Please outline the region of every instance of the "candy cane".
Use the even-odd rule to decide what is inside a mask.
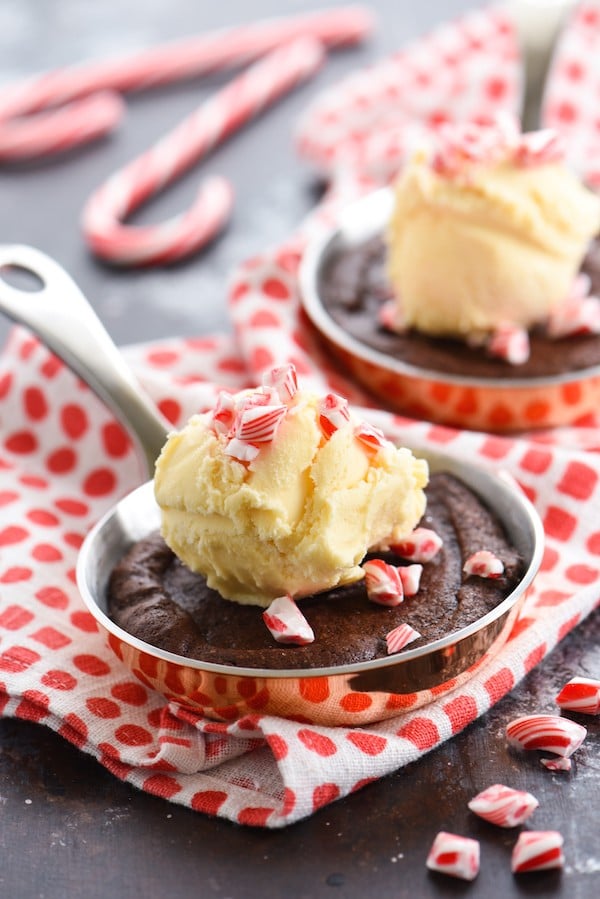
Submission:
[[[373,16],[365,8],[352,6],[260,22],[219,31],[143,51],[125,58],[95,62],[54,70],[5,88],[0,95],[0,160],[32,158],[82,144],[112,130],[122,118],[125,107],[118,93],[140,90],[252,62],[274,49],[302,35],[311,36],[327,47],[348,45],[361,41],[373,28]],[[44,116],[28,121],[25,116],[49,109]],[[71,104],[64,109],[54,109],[65,104]]]
[[[82,222],[84,235],[92,250],[100,257],[120,265],[140,265],[171,262],[190,254],[216,235],[228,217],[232,203],[232,191],[225,179],[213,177],[207,183],[188,212],[158,225],[139,227],[123,226],[120,221],[153,194],[157,193],[249,119],[290,89],[316,71],[324,59],[323,46],[311,38],[302,37],[274,51],[239,76],[205,103],[151,148],[115,174],[91,196],[84,209]]]

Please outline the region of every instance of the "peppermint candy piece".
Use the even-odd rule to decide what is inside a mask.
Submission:
[[[561,136],[553,129],[543,129],[522,135],[514,151],[514,160],[516,164],[524,167],[547,164],[564,161],[565,155],[565,144]]]
[[[216,404],[212,412],[211,422],[214,431],[218,434],[227,434],[233,425],[235,413],[235,405],[233,396],[225,391],[220,391],[218,395]]]
[[[575,677],[566,683],[556,697],[556,702],[561,708],[585,714],[596,715],[600,713],[600,680],[581,677]]]
[[[426,867],[430,870],[437,871],[461,879],[471,881],[479,874],[480,856],[480,843],[476,840],[442,831],[437,834],[432,845],[426,861]]]
[[[347,400],[336,394],[330,393],[320,400],[318,408],[318,420],[321,428],[326,437],[330,437],[333,433],[350,421],[350,412]]]
[[[520,365],[528,360],[530,353],[530,345],[528,333],[525,329],[511,323],[502,323],[488,339],[486,347],[489,354],[513,365]]]
[[[292,363],[280,366],[272,369],[263,375],[263,386],[274,388],[281,402],[287,404],[293,399],[296,394],[298,389],[298,385],[296,369]]]
[[[573,766],[570,758],[565,758],[559,757],[557,758],[541,758],[540,762],[543,766],[552,771],[562,771],[569,772]]]
[[[235,424],[235,437],[241,440],[258,443],[267,443],[273,440],[280,424],[287,411],[285,405],[263,405],[249,406],[241,410]]]
[[[504,566],[501,560],[491,552],[486,550],[482,550],[474,553],[466,560],[463,566],[463,570],[467,575],[493,579],[499,578],[504,573]]]
[[[355,438],[370,450],[377,451],[389,443],[381,430],[365,422],[360,422],[356,427],[354,432]]]
[[[546,332],[549,337],[556,339],[581,334],[600,334],[600,299],[595,296],[581,296],[577,294],[571,294],[567,299],[551,312],[546,323]]]
[[[521,833],[512,851],[511,866],[512,873],[522,873],[564,867],[564,857],[562,852],[563,838],[558,831],[526,831]]]
[[[314,642],[314,632],[301,612],[290,594],[286,594],[273,600],[269,606],[262,614],[263,619],[271,634],[278,643],[304,645]]]
[[[481,818],[493,824],[506,828],[518,826],[528,819],[539,805],[538,801],[532,794],[525,791],[516,790],[501,784],[494,784],[478,794],[468,803],[468,808]]]
[[[398,570],[403,587],[404,597],[410,597],[416,595],[419,589],[420,581],[423,570],[423,566],[419,564],[412,564],[408,566],[399,566]]]
[[[386,635],[387,650],[388,654],[393,654],[400,651],[410,643],[419,638],[421,634],[406,623],[402,623],[391,631]]]
[[[402,603],[404,596],[403,583],[397,566],[390,565],[381,559],[374,559],[364,562],[361,566],[365,573],[365,584],[369,600],[375,603],[392,607]]]
[[[394,552],[411,562],[424,563],[431,561],[443,545],[443,541],[433,530],[422,527],[416,527],[408,537],[403,540],[395,542],[389,546]]]
[[[405,333],[407,330],[406,322],[396,299],[384,301],[379,310],[378,317],[379,322],[385,329],[394,333]]]
[[[224,454],[232,457],[241,462],[251,462],[256,458],[259,453],[259,448],[248,442],[234,437],[230,439],[224,449]]]
[[[526,750],[546,750],[565,758],[570,757],[581,745],[587,734],[586,728],[569,719],[550,715],[532,715],[516,718],[506,726],[506,734],[509,745]]]

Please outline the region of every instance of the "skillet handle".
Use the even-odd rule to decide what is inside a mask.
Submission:
[[[20,245],[0,245],[0,310],[18,323],[26,326],[101,398],[114,413],[141,449],[149,478],[153,476],[155,462],[165,441],[170,425],[143,390],[90,305],[75,283],[59,264],[37,249]],[[7,283],[3,276],[3,268],[18,267],[36,277],[42,284],[41,289],[34,291],[22,290]]]

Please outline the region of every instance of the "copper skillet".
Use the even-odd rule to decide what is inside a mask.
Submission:
[[[111,648],[145,685],[216,720],[230,720],[257,713],[279,715],[326,725],[359,725],[393,716],[405,709],[414,709],[471,677],[504,643],[528,589],[540,565],[544,534],[536,511],[507,478],[439,454],[427,454],[431,469],[450,471],[463,478],[496,511],[525,561],[525,573],[519,585],[498,607],[470,625],[435,642],[379,660],[332,668],[280,670],[240,668],[191,660],[160,650],[129,635],[111,621],[107,614],[106,583],[113,566],[132,543],[160,524],[151,480],[136,489],[110,510],[88,534],[80,551],[76,578],[83,599]],[[103,399],[132,435],[144,457],[149,478],[169,427],[143,392],[106,331],[73,281],[57,263],[35,249],[22,246],[0,246],[0,276],[9,266],[24,269],[41,281],[42,288],[35,292],[22,291],[0,278],[0,310],[30,329]]]

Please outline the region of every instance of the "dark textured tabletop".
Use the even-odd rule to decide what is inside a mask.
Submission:
[[[231,825],[136,791],[44,727],[16,720],[0,720],[0,896],[28,899],[170,897],[200,896],[221,899],[352,897],[510,897],[535,896],[589,899],[600,884],[598,791],[600,787],[600,743],[597,717],[571,716],[589,727],[589,736],[575,757],[571,773],[552,773],[541,767],[536,753],[521,756],[507,749],[503,728],[513,717],[538,711],[555,712],[554,695],[572,675],[600,677],[600,614],[596,611],[499,704],[462,733],[419,761],[286,829],[274,832]],[[294,122],[311,97],[344,74],[394,50],[438,23],[474,6],[466,0],[439,0],[418,4],[379,0],[371,5],[379,17],[378,31],[363,47],[335,53],[320,74],[222,146],[162,196],[135,216],[136,222],[154,222],[187,206],[204,171],[217,171],[231,178],[236,190],[235,216],[224,235],[191,261],[171,268],[120,273],[92,259],[82,241],[78,223],[81,207],[94,187],[195,108],[223,79],[219,76],[137,95],[129,100],[127,121],[115,135],[81,151],[47,161],[0,169],[0,242],[31,243],[58,259],[80,284],[115,340],[122,344],[173,335],[195,335],[228,328],[223,285],[233,265],[289,233],[314,202],[318,187],[314,175],[295,157],[291,135]],[[67,0],[5,0],[0,6],[0,82],[94,57],[107,56],[250,19],[322,6],[310,0],[260,0],[211,4],[182,0],[103,0],[97,4]],[[510,853],[516,832],[496,828],[472,816],[465,804],[476,792],[495,782],[534,792],[540,803],[534,827],[559,830],[565,838],[565,870],[515,877],[510,872]],[[424,861],[435,834],[443,828],[481,840],[481,873],[472,885],[427,872]],[[2,321],[0,338],[10,327]]]

